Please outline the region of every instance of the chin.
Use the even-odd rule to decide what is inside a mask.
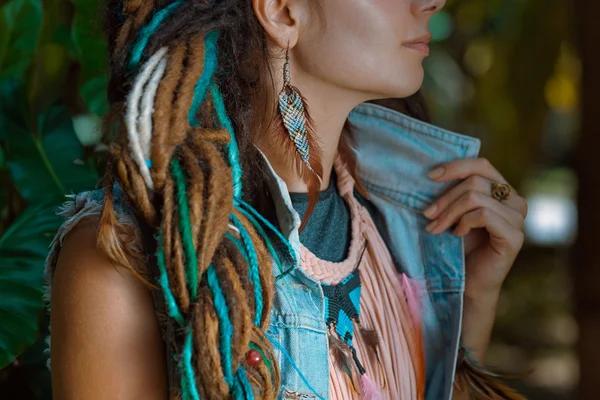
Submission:
[[[422,85],[422,81],[409,86],[405,85],[401,87],[389,87],[382,91],[373,95],[369,100],[377,100],[391,98],[405,98],[411,96],[419,91]]]
[[[404,69],[402,75],[400,75],[396,72],[392,78],[390,78],[384,82],[379,82],[379,90],[376,91],[377,97],[376,99],[389,98],[403,98],[408,97],[416,93],[422,86],[424,79],[424,70],[420,65],[419,67],[408,72]]]

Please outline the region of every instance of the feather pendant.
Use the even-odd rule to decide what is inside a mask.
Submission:
[[[354,390],[358,393],[355,383],[354,374],[352,365],[353,361],[348,344],[337,338],[333,334],[328,333],[329,348],[332,353],[334,360],[336,366],[343,372],[347,375],[351,383]]]
[[[360,383],[361,387],[361,400],[384,400],[383,396],[380,389],[376,385],[366,374],[362,374],[360,379],[361,379]]]
[[[513,389],[503,383],[498,379],[503,378],[508,379],[521,378],[530,373],[531,371],[518,375],[502,375],[491,372],[480,366],[473,364],[464,353],[464,349],[460,349],[455,382],[455,387],[462,392],[468,391],[470,397],[476,400],[527,400]]]
[[[419,298],[419,292],[415,285],[407,275],[401,274],[400,278],[402,291],[406,299],[409,311],[414,327],[413,333],[414,339],[414,346],[411,346],[411,357],[413,360],[417,385],[417,396],[418,400],[424,399],[426,379],[424,343],[422,328],[422,319],[421,315],[422,311],[421,302]]]
[[[278,144],[286,156],[293,157],[295,170],[308,188],[309,198],[308,206],[299,230],[302,231],[317,202],[323,175],[322,158],[322,152],[313,129],[313,122],[310,116],[306,101],[297,88],[287,83],[281,91],[279,95],[277,119],[283,127],[283,131],[287,132],[287,138]]]
[[[362,342],[377,355],[377,352],[379,344],[379,337],[376,331],[372,329],[365,328],[360,324],[358,331],[361,337]]]
[[[364,328],[357,320],[356,323],[358,326],[358,330],[355,326],[355,332],[357,332],[360,337],[362,343],[364,343],[370,351],[374,354],[379,366],[382,375],[384,379],[384,383],[383,388],[387,387],[387,376],[384,369],[379,356],[379,336],[376,330]]]

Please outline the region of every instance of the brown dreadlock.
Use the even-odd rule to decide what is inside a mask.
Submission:
[[[120,241],[120,228],[114,214],[114,187],[122,191],[141,222],[149,227],[157,242],[159,263],[164,267],[165,279],[161,282],[145,282],[152,288],[162,287],[171,308],[171,317],[180,325],[173,351],[181,363],[182,384],[173,396],[193,399],[192,390],[205,399],[235,398],[238,379],[246,379],[260,399],[275,399],[279,389],[279,371],[271,346],[265,335],[274,294],[272,258],[263,239],[247,215],[234,207],[233,167],[227,161],[227,150],[233,138],[216,117],[214,92],[208,90],[201,104],[194,104],[196,85],[209,68],[206,59],[208,33],[218,32],[218,66],[212,78],[221,95],[234,132],[239,155],[245,199],[259,210],[269,193],[263,176],[258,152],[253,145],[258,135],[271,127],[276,105],[268,103],[269,88],[273,89],[266,35],[254,15],[251,2],[238,0],[108,0],[106,25],[111,57],[111,77],[109,87],[111,111],[105,122],[107,132],[116,132],[105,180],[105,201],[98,240],[99,245],[117,264],[128,265],[125,247]],[[132,122],[122,117],[140,65],[131,63],[131,52],[145,34],[148,38],[139,52],[142,61],[166,48],[165,66],[153,100],[152,131],[149,154],[151,188],[132,152],[132,144],[128,132]],[[257,274],[251,275],[251,262],[238,245],[241,239],[229,224],[232,217],[239,221],[238,228],[246,232],[256,254]],[[347,142],[342,138],[339,151],[355,177],[356,164]],[[250,346],[259,349],[266,361],[257,366],[248,364],[245,358]],[[225,322],[231,325],[230,351],[222,352]],[[174,6],[167,23],[154,26],[154,22]],[[199,123],[199,127],[190,122],[189,114],[191,108]],[[143,274],[131,267],[134,274],[144,281]],[[261,294],[256,298],[257,285]]]
[[[193,348],[192,367],[194,383],[201,398],[218,399],[233,397],[231,378],[227,381],[220,345],[219,317],[213,294],[205,278],[207,271],[212,264],[225,301],[232,329],[230,362],[233,373],[242,366],[259,399],[275,399],[279,386],[279,374],[272,350],[264,334],[273,298],[272,262],[264,244],[247,217],[233,207],[232,173],[224,153],[230,138],[228,132],[214,123],[213,100],[209,94],[197,112],[202,127],[191,127],[187,118],[194,96],[194,86],[204,72],[205,36],[210,31],[219,30],[219,69],[215,74],[236,134],[246,181],[253,181],[248,189],[261,190],[253,168],[247,164],[258,156],[251,146],[253,123],[249,117],[253,109],[246,100],[256,98],[256,88],[267,87],[265,75],[256,77],[255,70],[267,71],[266,39],[253,15],[250,3],[236,0],[213,2],[187,0],[150,38],[144,53],[152,54],[162,47],[168,47],[167,65],[154,99],[151,153],[153,190],[149,190],[132,155],[127,135],[127,122],[120,116],[132,84],[132,77],[127,65],[130,49],[143,28],[157,11],[169,6],[173,1],[112,0],[108,2],[107,24],[111,55],[111,79],[109,93],[113,114],[107,121],[120,120],[118,131],[111,149],[111,164],[106,175],[106,196],[98,244],[116,262],[127,265],[125,252],[113,230],[118,228],[113,208],[113,185],[117,183],[141,219],[156,233],[161,232],[164,261],[170,289],[188,329],[192,330]],[[248,232],[257,254],[263,309],[259,327],[253,323],[256,311],[253,282],[249,275],[248,263],[235,245],[224,237],[232,212]],[[186,238],[179,227],[183,218],[189,218],[193,248],[197,257],[197,274],[200,280],[194,297],[185,266],[189,261],[184,244]],[[268,360],[257,367],[248,365],[244,357],[251,341]],[[180,194],[172,173],[174,159],[178,162],[185,177],[186,191]],[[180,195],[186,196],[189,209],[187,215],[177,204]],[[174,350],[177,355],[183,353],[183,332]],[[246,190],[245,197],[252,199],[252,190]],[[114,129],[112,122],[107,128]]]
[[[116,132],[105,180],[105,202],[98,239],[99,246],[117,264],[128,265],[127,245],[120,242],[124,228],[118,224],[114,210],[114,187],[122,191],[142,224],[149,226],[158,248],[157,259],[165,271],[159,282],[147,282],[144,273],[131,266],[132,272],[154,290],[160,288],[165,292],[171,318],[180,325],[174,343],[167,343],[179,361],[181,384],[171,395],[173,399],[212,399],[239,398],[241,379],[251,385],[255,397],[268,400],[276,398],[279,390],[279,370],[269,341],[265,335],[274,296],[272,272],[273,262],[263,238],[247,215],[234,206],[235,178],[227,151],[233,140],[238,148],[244,199],[262,213],[267,214],[268,189],[262,171],[258,150],[253,146],[259,135],[271,129],[277,106],[268,102],[274,92],[266,34],[253,14],[251,1],[242,0],[107,0],[107,28],[111,57],[111,78],[109,86],[110,113],[105,122],[107,132]],[[148,41],[137,49],[141,62],[165,48],[164,70],[152,101],[152,131],[148,161],[151,165],[148,178],[140,169],[140,160],[132,155],[132,144],[128,134],[132,122],[123,117],[139,66],[131,63],[131,52],[143,34]],[[210,32],[219,32],[217,68],[212,77],[231,122],[229,131],[216,117],[215,93],[208,90],[202,102],[195,104],[195,86],[206,72],[207,36]],[[407,100],[396,99],[385,105],[428,120],[428,115],[417,95]],[[338,149],[364,197],[369,197],[356,176],[356,161],[347,141],[352,138],[343,134]],[[239,222],[237,230],[246,232],[256,260],[250,261],[239,245],[241,239],[229,223],[232,218]],[[245,357],[250,347],[258,349],[266,362],[250,366]],[[166,23],[152,25],[163,12],[176,7]],[[190,109],[200,124],[192,124],[189,117]],[[311,192],[309,209],[318,196]],[[224,337],[229,341],[227,351],[223,351]],[[294,154],[295,150],[287,148],[283,154]],[[259,267],[252,276],[251,264]],[[277,142],[284,146],[286,141],[279,137]],[[223,335],[230,327],[231,336]],[[303,227],[310,213],[304,216]]]

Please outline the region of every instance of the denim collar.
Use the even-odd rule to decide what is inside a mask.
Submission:
[[[477,157],[481,144],[479,139],[450,131],[407,116],[399,112],[382,106],[369,103],[364,103],[354,108],[349,117],[349,121],[353,127],[353,134],[359,178],[369,191],[419,212],[457,182],[452,181],[440,183],[431,180],[426,173],[440,165],[457,159]]]
[[[480,139],[449,131],[413,118],[391,109],[371,103],[363,103],[355,108],[348,117],[353,127],[353,134],[357,156],[357,167],[359,177],[367,189],[389,197],[404,206],[419,212],[451,185],[451,182],[441,184],[431,181],[426,175],[428,171],[437,165],[459,158],[476,157],[480,148]],[[266,164],[267,183],[272,194],[280,229],[295,250],[298,259],[300,259],[299,227],[301,222],[299,215],[293,207],[286,184],[273,169],[265,155],[258,149]]]

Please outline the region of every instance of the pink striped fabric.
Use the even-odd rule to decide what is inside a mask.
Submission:
[[[401,281],[387,248],[368,212],[353,195],[354,180],[338,156],[335,161],[334,167],[337,174],[339,191],[351,209],[351,242],[347,259],[337,263],[319,259],[309,250],[302,245],[302,267],[310,275],[327,284],[337,284],[352,272],[357,264],[366,239],[368,239],[368,246],[359,267],[362,284],[360,308],[360,317],[363,327],[375,330],[379,336],[379,360],[361,339],[360,335],[355,335],[353,345],[370,378],[380,389],[384,399],[403,400],[416,400],[421,398],[423,389],[417,387],[417,371],[423,370],[416,348],[421,344],[417,337],[419,330],[411,318],[410,311],[402,289]],[[346,374],[338,370],[330,353],[330,399],[335,400],[361,399],[358,372],[354,379],[357,389],[355,391]],[[355,325],[355,333],[359,329]]]

